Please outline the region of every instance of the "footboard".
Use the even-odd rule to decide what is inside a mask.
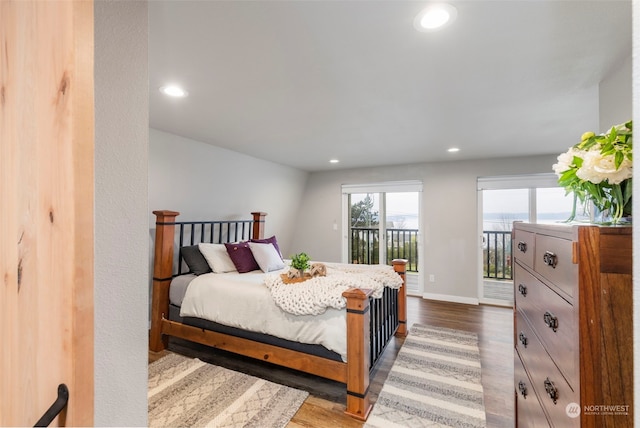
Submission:
[[[402,337],[406,336],[406,266],[407,260],[398,259],[392,261],[395,271],[403,278],[403,286],[397,290],[385,288],[382,299],[372,299],[370,290],[356,289],[348,290],[342,294],[347,300],[347,403],[346,414],[361,420],[366,420],[372,407],[369,394],[370,372],[382,354],[394,334]]]
[[[394,335],[402,337],[406,336],[407,331],[406,320],[406,287],[404,286],[397,290],[385,288],[384,293],[381,299],[371,299],[370,305],[371,315],[370,323],[371,327],[370,336],[370,344],[371,366],[370,371],[374,368],[389,342]],[[404,285],[406,276],[405,272],[407,260],[397,259],[392,261],[395,271],[402,277]]]

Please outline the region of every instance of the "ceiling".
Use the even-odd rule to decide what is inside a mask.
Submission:
[[[413,19],[429,1],[155,1],[149,2],[149,45],[150,127],[307,171],[371,166],[557,153],[563,152],[587,130],[598,131],[598,83],[632,54],[631,1],[451,1],[458,11],[456,22],[438,32],[420,33],[413,28]],[[157,90],[167,83],[180,83],[190,94],[184,99],[170,99]],[[455,154],[446,150],[454,146],[461,150]],[[340,164],[329,164],[330,158],[340,159]]]

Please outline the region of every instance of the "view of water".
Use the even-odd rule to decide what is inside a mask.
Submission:
[[[388,222],[393,222],[393,228],[415,229],[419,228],[418,214],[413,215],[409,214],[403,214],[401,215],[391,215],[387,216]]]
[[[483,223],[483,230],[488,231],[503,231],[510,230],[511,226],[514,221],[528,221],[528,213],[512,213],[506,214],[492,213],[484,214]],[[537,223],[560,223],[565,221],[570,217],[571,213],[569,212],[561,212],[557,213],[542,213],[538,214]]]
[[[529,189],[483,190],[483,230],[492,231],[502,231],[511,230],[514,221],[528,221]],[[536,190],[537,223],[558,223],[566,221],[570,216],[573,199],[561,188],[541,188]],[[387,198],[387,213],[388,227],[410,229],[419,229],[418,213],[418,200],[417,193],[388,193]],[[372,201],[373,209],[378,212],[379,208],[378,194],[368,194]],[[356,203],[366,197],[367,194],[353,194],[351,203]],[[577,220],[588,218],[578,215]]]
[[[505,214],[493,213],[484,214],[483,226],[483,230],[490,231],[501,231],[510,230],[511,226],[514,221],[528,221],[528,213]],[[393,223],[394,228],[419,229],[418,215],[411,215],[403,214],[399,215],[388,216],[388,221]],[[540,223],[560,223],[565,221],[570,217],[570,212],[561,212],[557,213],[540,213],[537,220]]]

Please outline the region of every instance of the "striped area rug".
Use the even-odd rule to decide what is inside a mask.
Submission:
[[[400,350],[365,426],[369,428],[418,427],[444,427],[469,428],[486,427],[486,418],[483,401],[483,389],[481,383],[481,369],[477,335],[473,333],[450,329],[414,324]]]
[[[148,397],[149,407],[149,426],[154,427],[285,427],[307,397],[308,393],[257,378],[176,354],[170,354],[149,365]]]

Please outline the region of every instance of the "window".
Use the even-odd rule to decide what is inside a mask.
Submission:
[[[555,223],[565,221],[571,217],[573,210],[573,206],[574,200],[573,195],[566,195],[566,191],[562,188],[558,187],[548,187],[546,188],[536,188],[536,218],[538,223]],[[576,200],[575,215],[575,220],[589,220],[589,215],[583,204]]]

